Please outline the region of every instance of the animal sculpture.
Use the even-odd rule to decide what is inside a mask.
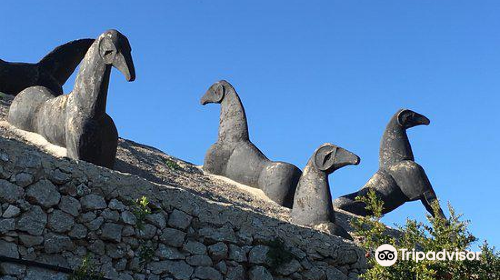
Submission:
[[[220,121],[217,142],[210,147],[206,154],[204,162],[203,169],[210,173],[224,176],[243,184],[260,189],[272,200],[281,205],[291,208],[296,186],[301,175],[300,169],[290,163],[271,161],[250,141],[249,136],[245,111],[240,99],[233,86],[226,81],[219,81],[211,86],[201,99],[201,104],[216,103],[221,104]]]
[[[64,91],[62,87],[67,80],[84,57],[90,47],[93,43],[95,39],[82,39],[67,43],[56,48],[36,64],[28,63],[19,63],[7,62],[0,59],[0,92],[12,95],[16,95],[23,90],[32,86],[42,86],[51,90],[54,95],[62,95]]]
[[[332,144],[328,143],[322,145],[317,149],[309,160],[298,183],[291,213],[292,222],[296,224],[313,227],[319,225],[326,224],[331,233],[352,240],[352,238],[345,229],[335,223],[335,214],[332,202],[332,198],[329,184],[328,175],[345,166],[359,164],[360,158],[356,155],[342,148]]]
[[[407,109],[401,109],[391,119],[387,126],[382,138],[380,149],[379,162],[379,169],[365,185],[362,189],[354,193],[339,197],[333,203],[335,207],[356,214],[364,216],[373,214],[365,209],[365,203],[355,200],[355,196],[366,196],[369,190],[374,190],[379,198],[384,202],[383,214],[390,212],[407,202],[412,201],[420,200],[430,214],[434,216],[444,217],[443,211],[440,207],[436,214],[432,207],[433,203],[437,201],[437,197],[433,188],[423,168],[414,161],[414,156],[412,150],[406,131],[409,128],[420,125],[427,125],[431,122],[427,117]]]
[[[40,86],[30,87],[24,90],[15,97],[9,111],[8,120],[11,124],[21,129],[37,133],[43,136],[52,144],[67,147],[67,155],[71,158],[84,160],[104,167],[113,168],[116,154],[118,135],[114,122],[106,112],[106,101],[111,70],[113,66],[125,75],[126,81],[133,81],[135,77],[135,71],[128,39],[116,30],[109,30],[101,35],[95,41],[87,52],[78,73],[73,91],[66,95],[59,96],[47,87]]]

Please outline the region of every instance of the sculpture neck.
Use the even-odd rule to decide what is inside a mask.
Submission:
[[[97,118],[105,115],[108,88],[111,70],[112,65],[107,65],[99,55],[98,46],[97,41],[89,50],[83,61],[76,79],[75,87],[72,93],[75,103],[82,114],[92,118],[96,117]]]
[[[414,160],[412,149],[406,132],[406,129],[397,123],[396,117],[393,117],[387,126],[382,139],[380,148],[379,163],[380,167],[385,167],[398,162],[405,160]]]
[[[234,90],[228,90],[225,95],[221,103],[220,121],[218,141],[223,142],[236,142],[244,140],[249,140],[247,121],[245,111],[242,105],[240,98]]]
[[[329,222],[335,223],[335,215],[333,209],[332,197],[329,183],[328,174],[325,172],[317,169],[314,165],[312,161],[314,159],[310,159],[304,170],[301,178],[299,184],[311,187],[307,190],[310,191],[310,196],[314,197],[315,203],[315,217],[314,215],[315,221],[310,221],[315,224]]]

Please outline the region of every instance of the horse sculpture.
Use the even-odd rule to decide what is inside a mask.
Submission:
[[[437,208],[437,214],[432,207],[433,203],[438,202],[435,192],[423,168],[415,162],[411,146],[406,131],[409,128],[420,125],[427,125],[431,122],[427,117],[407,109],[401,109],[391,119],[383,135],[380,148],[379,169],[365,185],[362,189],[357,192],[339,197],[333,203],[335,207],[352,213],[365,216],[373,214],[367,210],[363,202],[354,200],[358,196],[366,196],[369,190],[374,190],[379,198],[384,202],[383,214],[388,213],[407,202],[412,201],[420,200],[429,213],[434,216],[445,217],[441,208]]]
[[[348,234],[346,230],[336,223],[329,182],[328,175],[345,166],[359,164],[360,158],[356,155],[338,146],[329,143],[325,143],[318,148],[309,160],[298,183],[291,213],[292,222],[296,224],[308,226],[322,226],[328,229],[332,234],[352,240],[352,237]]]
[[[93,43],[95,39],[81,39],[67,43],[56,48],[37,63],[36,64],[28,63],[21,63],[7,62],[0,59],[0,92],[12,95],[16,95],[23,90],[32,86],[43,86],[51,90],[54,95],[62,95],[64,91],[62,87],[67,80],[84,57],[90,47]]]
[[[53,144],[67,148],[67,155],[71,158],[84,160],[104,167],[113,168],[116,155],[118,135],[115,125],[110,116],[106,114],[106,101],[111,70],[113,66],[125,75],[127,81],[133,81],[136,76],[131,54],[131,48],[127,38],[116,30],[109,30],[101,35],[95,41],[86,54],[78,73],[73,91],[66,95],[59,96],[47,87],[39,86],[30,87],[19,93],[13,101],[9,111],[8,120],[11,124],[21,129],[40,134]]]
[[[219,134],[217,142],[210,147],[206,154],[204,162],[203,169],[210,173],[225,176],[238,182],[260,189],[272,200],[281,205],[291,208],[296,186],[301,175],[300,169],[290,163],[270,161],[249,139],[246,115],[240,99],[232,85],[225,81],[219,81],[210,87],[201,100],[202,105],[210,103],[221,103],[221,109],[219,127]]]

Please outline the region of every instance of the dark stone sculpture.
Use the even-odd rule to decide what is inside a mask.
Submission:
[[[317,149],[309,160],[300,179],[296,190],[291,217],[293,223],[308,226],[313,226],[321,224],[327,224],[330,231],[334,234],[352,240],[352,238],[345,229],[335,223],[335,215],[332,203],[332,198],[329,184],[328,175],[332,173],[338,169],[348,165],[355,165],[359,164],[360,160],[358,156],[342,148],[331,144],[327,143],[322,145]]]
[[[385,130],[381,143],[380,150],[379,169],[360,191],[337,198],[333,203],[335,207],[356,214],[364,216],[372,214],[365,209],[365,204],[354,200],[356,196],[366,196],[369,190],[373,189],[384,202],[384,214],[390,212],[408,201],[412,201],[421,200],[427,211],[434,216],[438,215],[444,217],[443,211],[441,209],[435,214],[431,206],[437,199],[436,195],[426,174],[423,168],[415,162],[413,154],[409,140],[407,136],[406,129],[419,125],[427,125],[431,122],[424,116],[410,110],[404,109],[397,112],[391,119]]]
[[[68,156],[75,159],[81,159],[102,166],[113,168],[116,154],[118,135],[114,122],[105,111],[109,80],[112,66],[116,68],[125,75],[127,81],[133,81],[135,77],[135,72],[131,54],[131,48],[127,38],[114,29],[104,33],[95,41],[86,54],[78,73],[73,91],[66,95],[59,96],[48,88],[41,86],[30,87],[19,93],[13,101],[9,111],[8,121],[13,125],[21,129],[41,134],[51,143],[61,146],[66,147]]]
[[[212,85],[201,99],[201,104],[220,103],[221,107],[218,141],[210,147],[206,154],[203,169],[210,173],[227,177],[242,184],[261,189],[270,199],[283,206],[291,208],[296,186],[301,174],[300,169],[290,163],[270,161],[254,144],[250,142],[245,111],[239,97],[232,85],[225,81],[221,81]]]
[[[67,43],[56,48],[42,59],[41,61],[35,64],[25,63],[17,63],[7,62],[0,59],[0,92],[12,95],[16,95],[23,90],[32,86],[42,86],[51,90],[54,95],[62,95],[63,91],[62,87],[67,80],[81,61],[94,41],[94,39],[82,39]]]

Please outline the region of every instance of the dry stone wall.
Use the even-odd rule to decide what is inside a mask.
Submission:
[[[75,269],[80,266],[85,256],[91,256],[94,266],[107,277],[113,279],[177,279],[181,280],[192,279],[249,279],[256,280],[279,279],[356,279],[367,267],[364,252],[353,243],[312,229],[296,226],[287,222],[230,203],[211,200],[179,188],[153,183],[137,176],[109,170],[85,162],[55,158],[19,141],[0,137],[0,255]],[[67,274],[34,267],[6,262],[0,262],[0,280],[29,279],[67,279]],[[148,198],[150,213],[142,217],[133,201],[144,196]]]

